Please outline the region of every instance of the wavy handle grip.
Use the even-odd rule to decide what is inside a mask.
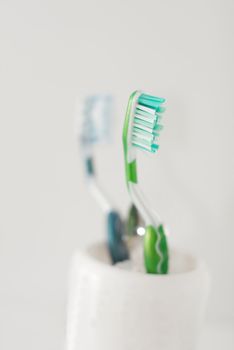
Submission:
[[[168,249],[166,237],[163,226],[159,225],[157,228],[150,225],[146,227],[144,239],[144,257],[145,265],[147,273],[158,274],[166,274],[168,271],[168,260],[169,258],[168,253]]]

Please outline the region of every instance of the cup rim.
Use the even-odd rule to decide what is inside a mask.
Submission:
[[[193,267],[185,271],[173,273],[158,275],[160,274],[149,274],[136,271],[122,269],[114,266],[106,253],[106,260],[98,258],[94,253],[94,250],[100,249],[104,252],[108,252],[107,244],[103,241],[99,241],[94,243],[90,244],[80,251],[79,251],[74,254],[74,258],[80,256],[88,262],[86,263],[92,264],[95,271],[97,268],[108,271],[117,275],[121,274],[126,277],[133,276],[145,279],[146,280],[151,279],[164,280],[179,279],[187,277],[188,278],[195,276],[193,275],[199,274],[201,270],[207,270],[206,262],[200,258],[189,252],[174,247],[170,249],[173,253],[181,255],[193,262]]]

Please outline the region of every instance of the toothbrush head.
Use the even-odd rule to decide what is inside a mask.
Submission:
[[[154,153],[159,149],[158,140],[159,134],[163,127],[160,123],[161,118],[163,113],[165,109],[162,105],[165,101],[165,99],[152,96],[142,93],[138,98],[135,106],[133,123],[132,128],[132,145],[151,152]]]
[[[112,128],[111,126],[112,112],[113,101],[111,95],[98,94],[100,95],[91,95],[77,101],[75,120],[75,135],[79,145],[82,151],[85,165],[86,176],[87,175],[89,179],[95,175],[94,156],[94,149],[97,144],[105,143],[109,141]]]
[[[131,97],[133,106],[132,111],[131,138],[133,146],[154,153],[159,149],[158,138],[163,127],[160,123],[162,117],[162,113],[166,110],[163,105],[166,99],[153,96],[143,93],[136,91]]]
[[[140,91],[136,91],[131,94],[128,102],[123,131],[123,140],[125,159],[125,164],[127,181],[137,183],[136,159],[135,152],[136,148],[153,153],[157,151],[159,147],[158,142],[159,135],[163,127],[160,123],[165,108],[163,105],[166,99],[149,95]]]
[[[108,141],[110,136],[111,130],[112,104],[113,104],[112,97],[108,95],[92,95],[86,97],[79,106],[80,112],[78,116],[80,119],[80,114],[82,114],[81,123],[76,123],[79,124],[76,129],[82,146],[86,147],[90,147],[96,144],[102,143]]]

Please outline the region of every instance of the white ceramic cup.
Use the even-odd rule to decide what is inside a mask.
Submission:
[[[105,244],[99,243],[91,246],[83,251],[77,252],[73,258],[70,279],[67,336],[66,350],[191,350],[195,349],[202,322],[209,286],[209,276],[205,264],[193,256],[176,251],[172,252],[170,262],[173,272],[167,275],[151,275],[133,271],[127,271],[111,265]]]

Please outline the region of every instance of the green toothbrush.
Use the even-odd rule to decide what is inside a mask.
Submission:
[[[162,224],[159,219],[147,206],[139,190],[137,173],[136,148],[155,153],[158,149],[157,139],[162,128],[159,122],[165,109],[163,106],[165,99],[149,95],[140,91],[136,91],[131,94],[129,99],[126,113],[123,131],[123,139],[125,162],[125,170],[128,189],[133,203],[142,217],[145,223],[144,248],[144,257],[146,272],[156,274],[166,274],[168,271],[168,247],[165,232]]]

